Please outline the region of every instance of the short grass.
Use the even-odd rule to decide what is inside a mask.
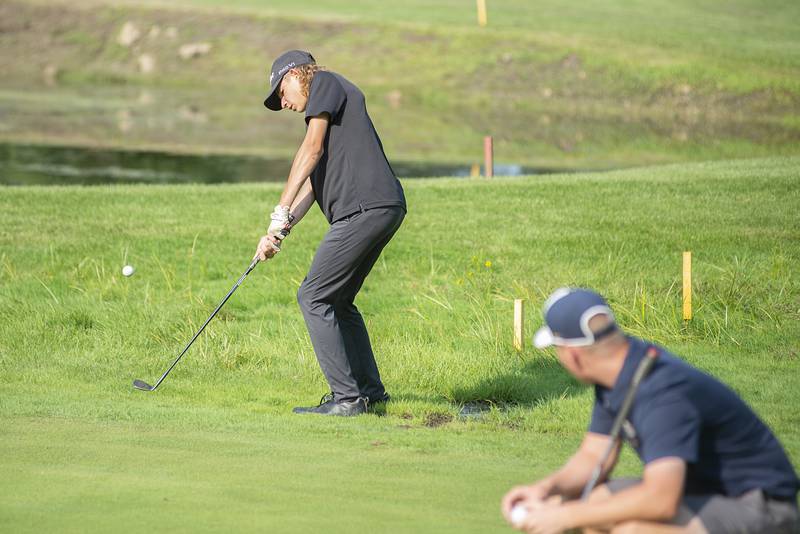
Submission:
[[[528,307],[527,337],[541,323],[539,308],[549,292],[565,283],[593,287],[607,295],[625,329],[663,344],[732,385],[775,430],[796,466],[800,461],[800,414],[796,393],[800,387],[799,185],[797,157],[634,169],[622,172],[485,180],[427,180],[406,182],[410,215],[366,282],[357,302],[368,323],[384,379],[395,400],[376,414],[341,422],[290,415],[293,404],[314,402],[325,390],[294,296],[326,225],[316,211],[296,229],[275,261],[258,266],[155,394],[132,391],[131,379],[156,380],[246,267],[279,185],[62,187],[0,188],[0,469],[0,529],[14,532],[163,529],[189,531],[280,531],[485,532],[505,530],[496,506],[508,486],[546,474],[569,455],[585,429],[592,392],[567,377],[550,353],[511,348],[512,299],[525,297]],[[695,320],[681,321],[680,269],[683,250],[694,253]],[[460,420],[459,407],[477,400],[490,408],[480,420]],[[627,454],[621,472],[637,473],[637,461]],[[119,274],[125,262],[138,268],[130,279]]]

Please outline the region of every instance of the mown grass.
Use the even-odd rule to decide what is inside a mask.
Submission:
[[[566,284],[595,287],[608,297],[625,329],[663,344],[732,385],[776,431],[796,465],[800,456],[800,417],[795,393],[800,385],[800,294],[798,284],[798,161],[797,157],[647,168],[618,172],[491,180],[427,180],[406,182],[410,215],[368,279],[357,302],[368,324],[384,379],[395,400],[376,414],[342,422],[291,416],[291,405],[315,401],[325,390],[294,296],[326,225],[315,211],[290,237],[278,259],[258,266],[155,394],[132,391],[132,378],[156,379],[246,267],[278,185],[5,188],[0,190],[0,442],[4,459],[0,475],[7,499],[0,505],[0,525],[11,531],[131,529],[143,522],[181,530],[273,530],[474,531],[503,530],[496,502],[509,485],[541,475],[560,464],[579,440],[588,416],[592,392],[567,377],[550,353],[511,348],[512,299],[528,300],[528,337],[541,322],[538,309],[549,291]],[[680,319],[680,268],[683,249],[694,253],[695,319],[687,324]],[[478,420],[458,418],[461,405],[478,400],[491,408]],[[627,454],[621,471],[635,474],[638,462]],[[131,279],[119,274],[125,262],[138,268]]]

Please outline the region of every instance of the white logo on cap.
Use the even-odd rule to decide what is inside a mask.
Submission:
[[[281,76],[290,69],[296,66],[296,62],[291,62],[281,68],[277,73],[273,72],[270,75],[270,84],[271,86],[276,75]]]
[[[279,70],[278,73],[279,76],[284,74],[285,72],[294,67],[295,67],[296,63],[294,62],[290,62]]]

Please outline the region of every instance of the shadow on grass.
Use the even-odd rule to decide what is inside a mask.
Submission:
[[[475,384],[454,389],[452,395],[455,402],[464,405],[479,405],[483,404],[499,406],[508,405],[527,407],[532,407],[546,399],[572,396],[580,392],[583,386],[573,378],[554,358],[537,356],[524,362],[523,366],[516,372],[486,377]]]
[[[441,407],[443,413],[450,411],[455,407],[459,408],[461,417],[477,416],[493,407],[502,408],[515,407],[532,408],[543,400],[578,395],[584,386],[571,377],[555,358],[538,356],[527,360],[514,372],[498,375],[488,376],[473,383],[454,388],[449,395],[420,394],[407,392],[392,392],[392,400],[419,403]],[[383,402],[370,406],[373,413],[381,416],[386,414],[386,406]]]

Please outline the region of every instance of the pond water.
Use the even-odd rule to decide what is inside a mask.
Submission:
[[[56,146],[9,144],[0,144],[0,185],[82,185],[138,183],[164,184],[205,183],[281,182],[286,179],[291,165],[291,158],[270,159],[256,156],[222,155],[193,155],[164,153],[149,151],[132,151]],[[456,176],[468,177],[473,169],[467,164],[391,161],[395,171],[400,178]],[[496,164],[494,172],[497,176],[512,176],[547,173],[548,169],[538,169],[510,164]]]

